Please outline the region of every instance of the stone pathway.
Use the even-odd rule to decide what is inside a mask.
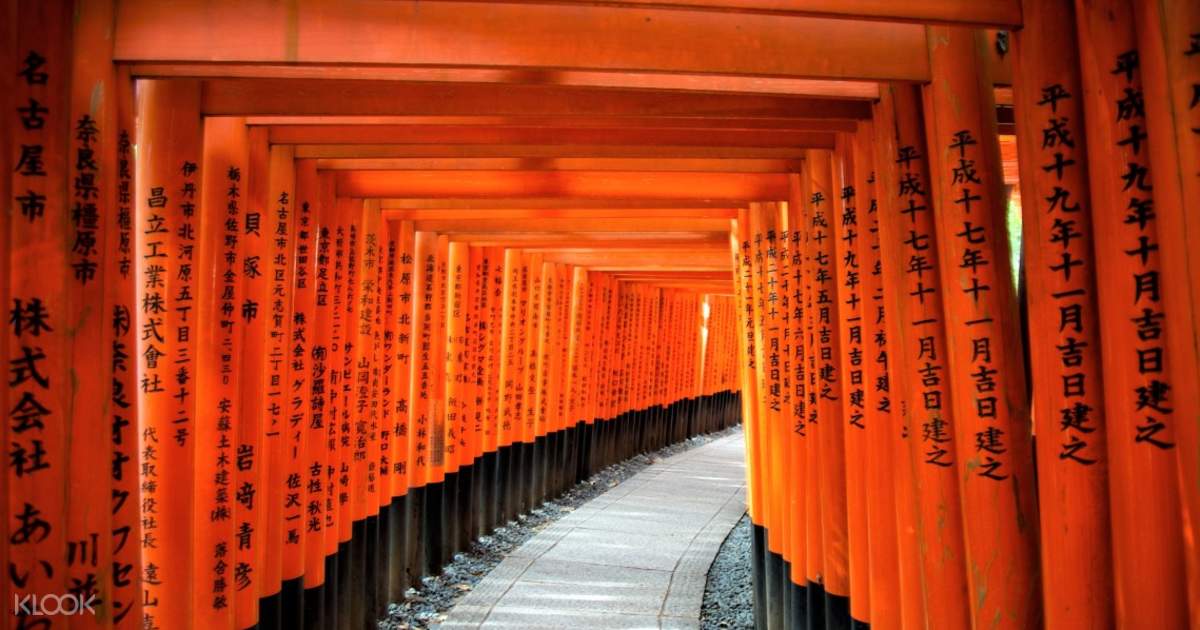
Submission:
[[[707,571],[724,538],[745,511],[744,439],[740,432],[661,461],[567,515],[525,543],[488,574],[471,593],[458,602],[439,627],[443,630],[462,630],[478,628],[543,629],[599,629],[675,630],[698,628]]]

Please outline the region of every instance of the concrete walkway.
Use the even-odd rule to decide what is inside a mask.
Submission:
[[[611,629],[668,630],[697,628],[707,571],[724,538],[745,511],[745,472],[741,432],[660,461],[539,532],[488,574],[473,591],[457,603],[441,626],[441,630],[461,630],[478,628],[545,629]]]

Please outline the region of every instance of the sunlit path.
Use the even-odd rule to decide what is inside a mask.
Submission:
[[[661,461],[570,514],[534,537],[498,566],[450,612],[442,630],[462,630],[470,628],[575,628],[670,629],[697,628],[707,570],[723,539],[745,511],[744,437],[739,433]]]

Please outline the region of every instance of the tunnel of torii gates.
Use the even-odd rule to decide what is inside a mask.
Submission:
[[[266,629],[371,627],[385,607],[477,537],[614,461],[741,421],[747,450],[757,625],[761,628],[1200,628],[1200,377],[1200,307],[1200,3],[1184,0],[647,0],[487,2],[332,0],[2,0],[1,144],[0,299],[5,306],[2,541],[4,628]],[[49,614],[48,595],[87,595],[95,614]]]

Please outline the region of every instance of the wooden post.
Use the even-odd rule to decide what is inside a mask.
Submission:
[[[200,84],[190,81],[141,81],[137,87],[138,106],[136,243],[141,331],[138,346],[138,377],[143,404],[139,406],[143,533],[142,544],[145,627],[190,628],[194,617],[192,559],[194,526],[193,487],[195,435],[195,341],[197,337],[194,280],[197,238],[201,147]]]
[[[1151,152],[1152,140],[1147,138],[1142,70],[1131,5],[1127,0],[1078,1],[1075,6],[1081,57],[1081,80],[1094,241],[1098,303],[1107,426],[1116,625],[1129,628],[1186,627],[1188,620],[1182,519],[1178,491],[1175,392],[1191,385],[1172,383],[1170,367],[1176,336],[1163,309],[1162,261],[1159,254],[1158,203]],[[1068,168],[1065,155],[1046,165],[1053,171]],[[1155,607],[1140,605],[1152,597]]]
[[[1015,35],[1014,103],[1016,116],[1024,235],[1023,255],[1028,304],[1035,432],[1042,446],[1037,450],[1038,492],[1042,505],[1054,508],[1040,510],[1042,596],[1046,628],[1112,627],[1112,563],[1109,520],[1107,438],[1101,369],[1092,239],[1094,234],[1086,165],[1086,139],[1083,133],[1083,100],[1073,4],[1068,0],[1024,3],[1025,28]],[[1061,170],[1043,167],[1055,164],[1060,155],[1065,166]]]
[[[236,401],[240,399],[241,349],[240,303],[241,299],[240,239],[243,222],[243,178],[248,162],[248,136],[243,118],[213,118],[205,121],[199,227],[196,324],[198,330],[210,331],[198,341],[196,369],[197,408],[196,412],[195,545],[193,551],[194,589],[194,615],[198,626],[231,629],[235,626],[234,605],[236,462],[236,437],[239,425]]]
[[[1192,628],[1200,628],[1200,544],[1195,540],[1200,521],[1200,423],[1200,390],[1183,384],[1200,382],[1200,258],[1192,252],[1200,229],[1195,209],[1200,198],[1200,118],[1200,24],[1200,12],[1194,3],[1176,0],[1135,0],[1134,7],[1143,80],[1150,156],[1156,170],[1154,198],[1160,237],[1164,308],[1172,329],[1171,381],[1181,385],[1174,390],[1173,409],[1177,418],[1176,437],[1180,490],[1184,520],[1184,540],[1188,563],[1189,604]]]
[[[899,486],[897,496],[901,571],[915,550],[919,554],[920,588],[926,622],[931,627],[968,627],[970,622],[958,481],[955,466],[955,427],[946,378],[947,345],[937,249],[920,99],[915,87],[882,85],[879,129],[880,199],[879,223],[885,304],[893,351],[888,357],[896,361],[893,382],[903,386],[900,395],[907,405],[908,424],[902,430],[900,443],[909,445],[908,453],[898,452],[898,469],[910,460],[916,515],[907,517],[906,488]],[[905,619],[916,618],[912,574],[900,574]],[[910,526],[915,529],[916,549],[907,531]],[[895,153],[887,154],[882,147],[895,148]]]
[[[836,294],[839,333],[842,343],[838,361],[841,385],[838,395],[841,400],[845,435],[847,532],[849,577],[850,615],[858,623],[870,623],[869,559],[867,511],[868,489],[866,476],[867,420],[865,366],[867,359],[864,315],[868,308],[862,292],[862,277],[867,271],[861,265],[858,242],[863,236],[861,200],[857,193],[856,171],[869,165],[859,164],[853,151],[853,136],[839,135],[833,156],[832,177],[833,212],[828,218],[830,237],[833,241]]]
[[[1007,235],[1005,200],[1000,166],[992,79],[987,75],[983,55],[988,44],[983,32],[961,27],[928,27],[931,67],[938,79],[925,88],[931,189],[937,223],[937,243],[944,294],[947,348],[945,372],[956,420],[955,431],[967,563],[971,610],[975,625],[999,623],[1000,627],[1027,628],[1041,618],[1037,564],[1038,532],[1025,524],[1037,521],[1030,441],[1031,427],[1023,372],[1024,360]],[[915,235],[908,235],[914,249],[925,245]]]

